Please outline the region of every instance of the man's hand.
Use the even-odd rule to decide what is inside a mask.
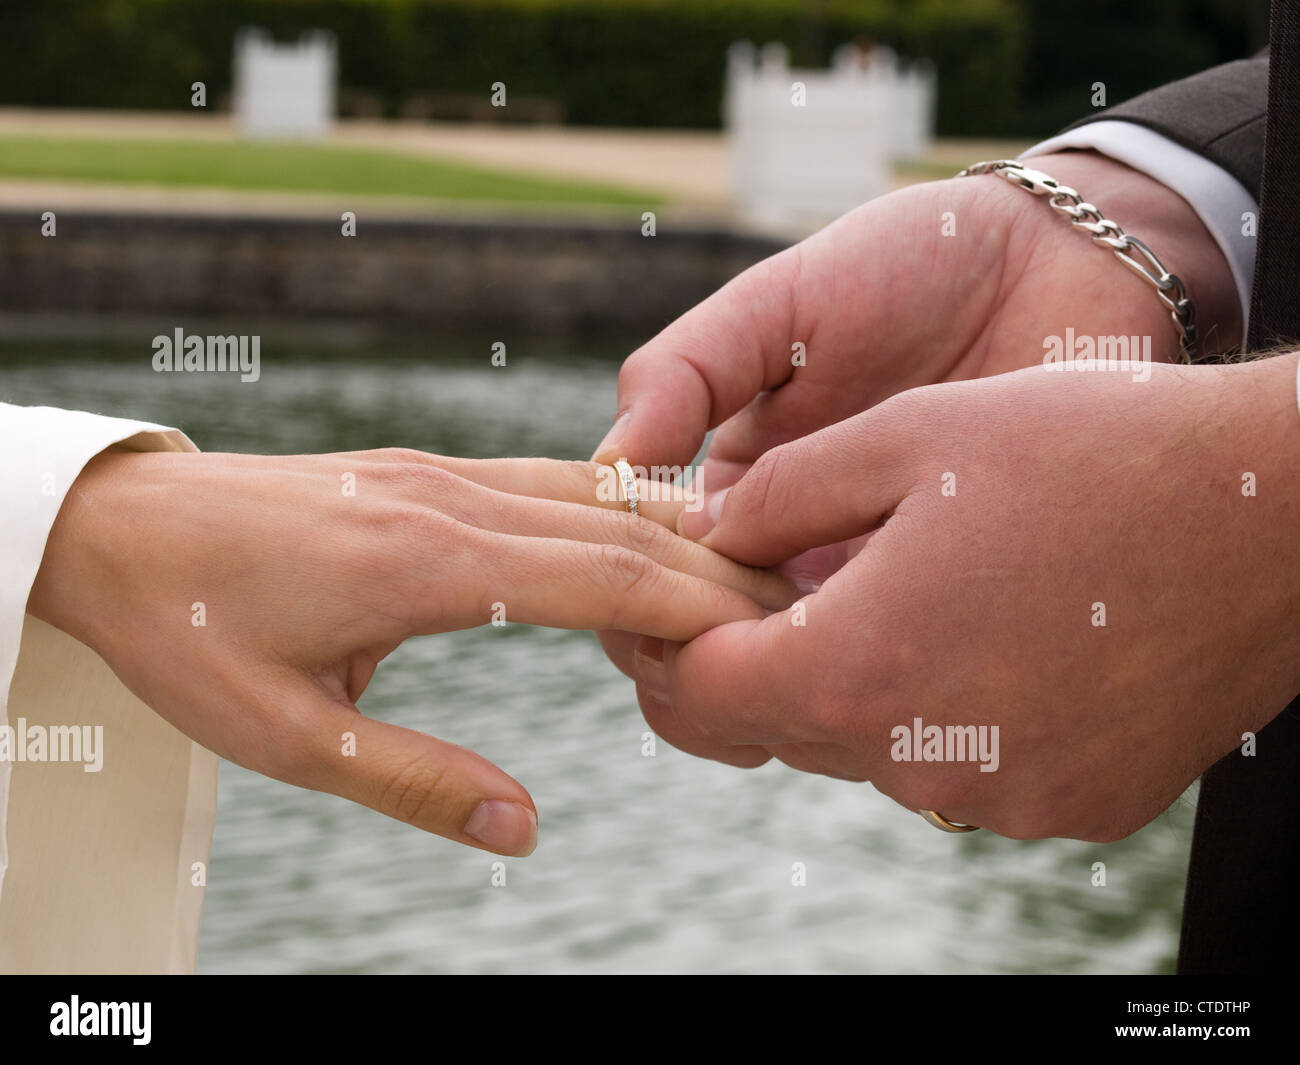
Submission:
[[[1057,373],[1035,368],[987,380],[910,390],[856,417],[765,453],[733,487],[681,521],[685,533],[744,563],[771,566],[817,546],[864,536],[866,544],[817,591],[781,614],[723,625],[683,645],[643,639],[637,654],[640,704],[652,729],[679,748],[736,764],[757,765],[773,754],[796,768],[870,782],[901,803],[1018,838],[1062,836],[1105,842],[1127,835],[1158,815],[1207,767],[1273,718],[1300,687],[1300,431],[1293,355],[1228,367],[1155,367],[1148,382],[1117,372]],[[968,763],[894,761],[892,730],[919,717],[926,725],[999,726],[1001,763],[994,773]]]
[[[78,477],[54,524],[27,608],[94,649],[135,694],[186,735],[225,758],[272,777],[348,798],[436,834],[503,854],[528,854],[536,842],[536,811],[526,790],[494,765],[462,747],[365,717],[355,706],[380,661],[410,636],[479,626],[503,615],[506,622],[577,628],[612,626],[687,640],[713,626],[788,605],[792,590],[775,575],[750,571],[647,520],[597,506],[600,470],[592,464],[526,460],[460,460],[396,450],[319,456],[270,456],[105,452]],[[345,754],[345,732],[354,735],[355,755]]]
[[[906,389],[944,381],[984,377],[1041,363],[1048,335],[1150,336],[1156,361],[1174,360],[1178,335],[1152,288],[1039,199],[991,174],[922,184],[871,201],[799,244],[753,267],[679,319],[628,358],[620,371],[617,420],[594,457],[605,462],[624,457],[634,464],[676,466],[692,462],[709,429],[719,425],[697,483],[710,491],[733,484],[765,451],[857,414]],[[1162,184],[1094,152],[1071,152],[1036,157],[1029,163],[1075,189],[1152,248],[1187,283],[1197,308],[1206,353],[1231,349],[1241,341],[1240,307],[1230,271],[1215,241],[1188,204]],[[857,545],[832,545],[786,563],[782,569],[806,587],[820,583]],[[618,667],[631,674],[633,637],[603,631],[601,641]]]
[[[708,455],[713,487],[729,484],[765,450],[855,414],[902,390],[937,382],[987,376],[1042,362],[1044,338],[1072,327],[1078,335],[1150,335],[1158,361],[1172,361],[1178,342],[1168,315],[1148,285],[1037,198],[991,174],[915,185],[869,202],[809,238],[747,270],[631,355],[620,370],[617,420],[594,456],[599,462],[624,457],[633,463],[679,465],[692,461],[708,429],[721,425]],[[1189,284],[1210,353],[1230,349],[1240,341],[1240,313],[1230,271],[1215,242],[1188,204],[1155,180],[1094,152],[1066,152],[1033,158],[1029,164],[1070,185],[1149,245]],[[795,344],[803,345],[803,365],[797,365]]]

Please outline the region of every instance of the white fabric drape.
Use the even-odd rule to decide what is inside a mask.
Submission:
[[[217,758],[169,725],[133,696],[94,652],[62,632],[26,614],[25,607],[54,520],[77,475],[93,456],[116,443],[133,450],[196,451],[185,435],[167,427],[71,411],[0,404],[0,724],[28,730],[58,726],[103,726],[102,769],[86,773],[84,762],[0,760],[0,972],[193,972],[216,803]]]

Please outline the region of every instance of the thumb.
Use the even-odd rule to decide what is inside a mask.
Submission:
[[[287,700],[289,711],[284,719],[299,723],[294,747],[301,756],[277,761],[268,774],[302,787],[338,795],[408,824],[466,845],[506,855],[523,856],[534,851],[537,835],[537,811],[527,791],[505,772],[472,751],[419,732],[368,718],[350,705],[333,698],[315,685],[306,683]]]
[[[680,533],[742,563],[757,566],[773,566],[813,549],[849,540],[873,529],[909,493],[910,449],[903,443],[904,426],[895,414],[899,406],[891,400],[862,414],[765,452],[732,487],[705,496],[698,507],[684,511],[679,520]]]
[[[787,381],[793,372],[790,354],[794,286],[799,276],[797,245],[754,265],[686,313],[627,358],[619,373],[618,412],[613,426],[593,455],[595,462],[610,463],[622,457],[633,463],[683,465],[692,461],[703,443],[706,432],[746,406],[754,397]]]

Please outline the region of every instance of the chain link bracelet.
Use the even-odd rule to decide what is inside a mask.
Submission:
[[[1049,205],[1063,215],[1074,227],[1090,234],[1094,243],[1111,249],[1118,260],[1149,283],[1169,313],[1180,340],[1179,349],[1183,362],[1190,364],[1199,357],[1199,336],[1194,306],[1181,279],[1168,271],[1145,243],[1125,232],[1117,223],[1105,218],[1095,206],[1087,202],[1073,189],[1038,171],[1013,160],[1004,160],[977,162],[960,172],[957,177],[993,174],[1035,195],[1049,196]],[[1146,264],[1129,253],[1136,249]]]

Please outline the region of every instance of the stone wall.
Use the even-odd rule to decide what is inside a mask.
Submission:
[[[455,331],[523,327],[551,337],[594,333],[652,334],[749,265],[781,247],[778,241],[716,229],[660,227],[656,236],[642,237],[639,213],[619,222],[493,219],[358,220],[356,237],[342,237],[340,221],[288,217],[184,215],[58,211],[56,237],[42,236],[39,212],[0,211],[0,317],[8,324],[38,319],[57,332],[61,323],[104,322],[140,320],[182,324],[190,320],[229,321],[231,327],[250,320],[345,328],[360,322],[396,329]]]

